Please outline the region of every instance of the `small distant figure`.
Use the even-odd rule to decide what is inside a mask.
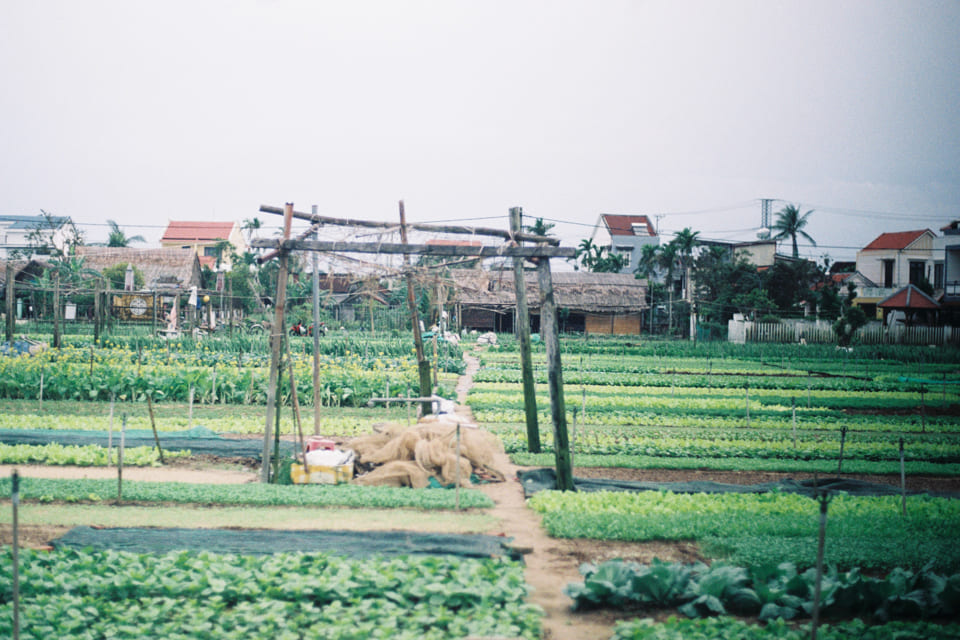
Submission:
[[[297,323],[292,326],[289,333],[293,336],[303,336],[307,335],[307,328],[303,326],[302,321],[297,320]]]
[[[800,340],[800,344],[802,345],[806,345],[807,343],[804,337],[801,337]]]

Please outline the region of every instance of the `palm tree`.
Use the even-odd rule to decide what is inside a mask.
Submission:
[[[692,299],[692,287],[690,270],[692,265],[693,255],[693,249],[699,245],[699,232],[692,231],[688,226],[676,234],[670,244],[674,245],[676,249],[677,258],[679,265],[683,270],[686,293],[686,298],[688,301]]]
[[[795,205],[791,204],[784,207],[781,211],[777,213],[777,218],[773,226],[773,230],[778,232],[773,237],[774,240],[780,240],[790,237],[792,241],[792,254],[793,258],[799,258],[797,239],[798,235],[809,241],[814,247],[816,244],[812,237],[803,230],[807,223],[807,218],[813,211],[812,209],[801,215],[799,208]]]
[[[245,220],[241,227],[242,231],[247,231],[247,243],[251,241],[252,237],[256,231],[262,228],[262,223],[260,219],[256,217]]]
[[[542,236],[546,236],[556,225],[552,223],[545,223],[543,218],[536,218],[533,225],[525,225],[524,230],[529,233]]]
[[[131,242],[146,242],[145,237],[138,235],[128,237],[120,227],[118,223],[112,220],[107,220],[110,230],[108,238],[107,247],[128,247]]]

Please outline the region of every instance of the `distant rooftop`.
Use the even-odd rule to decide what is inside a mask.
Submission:
[[[864,248],[863,250],[896,250],[906,248],[925,233],[933,233],[926,229],[900,232],[883,233]]]
[[[171,221],[163,235],[160,242],[193,241],[211,241],[228,239],[235,226],[236,222],[203,222],[181,221]]]
[[[657,236],[656,232],[647,215],[630,215],[602,214],[601,217],[611,236]]]

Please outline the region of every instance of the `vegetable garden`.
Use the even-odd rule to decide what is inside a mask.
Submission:
[[[880,347],[851,352],[814,345],[744,345],[643,342],[623,338],[567,337],[562,340],[566,408],[575,476],[588,471],[595,477],[652,470],[690,473],[762,473],[882,478],[892,486],[923,484],[945,492],[960,488],[960,356],[952,351]],[[344,560],[329,553],[255,558],[201,552],[161,555],[57,550],[27,553],[20,561],[32,584],[22,613],[33,637],[250,637],[461,637],[469,634],[537,638],[543,614],[530,601],[522,564],[447,558]],[[790,494],[683,494],[662,491],[539,493],[528,501],[550,537],[639,544],[693,542],[699,554],[697,563],[603,563],[584,565],[581,581],[566,585],[571,607],[619,611],[614,638],[745,637],[805,637],[809,628],[818,539],[817,500]],[[266,340],[247,336],[168,341],[135,336],[98,347],[71,335],[65,347],[35,356],[0,357],[0,434],[17,430],[97,432],[156,428],[159,441],[200,426],[227,439],[263,435],[268,367]],[[830,500],[826,531],[823,638],[867,630],[877,637],[951,637],[960,606],[960,502],[928,495],[834,496]],[[292,341],[290,357],[306,431],[316,401],[322,434],[342,439],[370,433],[377,422],[410,420],[403,398],[419,394],[416,362],[409,336],[323,338],[318,389],[312,386],[312,341]],[[248,505],[269,508],[428,510],[457,515],[451,491],[357,486],[197,485],[127,481],[122,499],[140,505]],[[499,437],[515,465],[526,467],[552,466],[554,460],[543,352],[534,352],[542,452],[528,452],[517,343],[502,335],[498,345],[475,351],[481,362],[466,400],[479,424]],[[21,483],[24,504],[111,503],[117,500],[115,480],[34,479]],[[102,446],[0,444],[0,464],[103,466],[117,462]],[[465,369],[463,350],[452,345],[434,361],[439,394],[452,399],[457,378]],[[280,385],[284,434],[294,434],[290,377]],[[463,491],[456,502],[463,509],[491,509],[492,501],[476,488]],[[126,450],[126,465],[160,465],[155,446]],[[9,561],[0,577],[4,623],[10,619]],[[166,452],[166,464],[185,464],[189,452]],[[163,580],[123,581],[124,575],[163,575]],[[367,406],[370,398],[396,398],[398,404]],[[0,494],[9,495],[10,480],[0,480]]]

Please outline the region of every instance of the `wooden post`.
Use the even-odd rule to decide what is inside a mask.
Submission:
[[[541,453],[534,375],[533,371],[528,303],[527,304],[523,257],[513,257],[514,270],[517,330],[520,346],[521,370],[527,432],[528,452],[533,453]],[[518,233],[521,229],[521,208],[515,207],[510,209],[510,223],[512,233]]]
[[[19,640],[19,608],[20,604],[19,591],[19,568],[18,509],[20,499],[19,492],[19,478],[18,469],[13,469],[11,476],[12,522],[12,597],[13,619],[13,640]]]
[[[842,472],[842,467],[845,439],[847,431],[847,427],[843,426],[841,429],[841,436],[839,456],[838,463],[838,468],[837,473],[839,477]]]
[[[117,503],[122,502],[122,482],[123,460],[123,455],[125,447],[125,435],[127,418],[127,414],[123,412],[121,420],[121,426],[120,445],[118,451],[118,464],[117,468],[118,476],[118,482]]]
[[[320,435],[320,408],[319,393],[320,341],[319,318],[320,311],[319,296],[318,252],[311,252],[312,266],[312,292],[313,322],[313,369],[312,373],[313,393],[313,428],[314,435]],[[319,240],[319,227],[314,231],[314,239]],[[312,205],[312,213],[317,216],[317,205]]]
[[[905,470],[905,461],[904,440],[901,436],[899,440],[899,449],[900,467],[901,485],[902,507],[902,515],[906,517],[906,493]]]
[[[432,395],[430,363],[425,357],[413,287],[414,283],[413,276],[410,270],[410,260],[408,254],[404,254],[403,260],[407,290],[408,305],[410,312],[417,360],[420,385],[420,397],[427,397]],[[407,245],[407,231],[404,204],[403,200],[399,201],[400,231],[402,243]],[[432,403],[424,400],[421,404],[421,411],[422,415],[432,414]]]
[[[271,353],[271,359],[267,392],[264,438],[262,454],[261,481],[265,483],[270,480],[271,430],[273,428],[275,407],[278,394],[278,385],[282,347],[284,335],[284,310],[286,294],[288,261],[288,251],[282,248],[279,252],[279,266],[275,304],[275,315],[270,337]],[[289,239],[292,221],[293,203],[287,203],[285,207],[283,233],[282,237],[284,241]]]
[[[15,329],[15,273],[13,263],[8,261],[6,265],[6,289],[5,293],[6,311],[5,336],[7,342],[12,342],[14,337]]]
[[[815,579],[811,627],[811,640],[816,640],[819,623],[820,603],[822,588],[824,553],[827,519],[828,504],[830,500],[830,495],[825,492],[822,493],[817,491],[816,498],[819,502],[820,508],[819,528]]]
[[[556,306],[553,289],[549,258],[538,258],[537,268],[541,299],[541,331],[546,347],[548,363],[548,385],[550,397],[553,426],[557,484],[557,489],[563,491],[575,491],[573,480],[567,429]]]
[[[59,273],[55,273],[54,278],[53,311],[53,347],[58,349],[61,348],[60,305],[60,278]]]
[[[152,393],[148,393],[147,396],[148,411],[155,441],[161,464],[165,464],[163,452],[160,443],[156,426],[152,402]]]

